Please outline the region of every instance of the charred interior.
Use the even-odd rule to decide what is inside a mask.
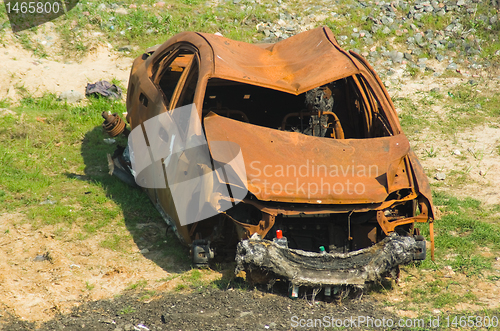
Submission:
[[[219,115],[261,126],[286,131],[300,132],[309,135],[341,139],[353,139],[382,137],[392,135],[388,122],[377,99],[372,91],[361,76],[355,75],[331,83],[304,93],[297,95],[257,86],[214,78],[209,80],[203,104],[203,115],[213,112]]]

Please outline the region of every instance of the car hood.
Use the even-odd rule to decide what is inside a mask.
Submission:
[[[258,126],[216,115],[211,113],[204,120],[205,131],[210,150],[217,141],[232,142],[239,146],[244,161],[245,172],[238,172],[247,178],[240,178],[241,182],[247,183],[249,191],[259,200],[271,201],[320,204],[344,204],[377,203],[385,201],[390,193],[412,186],[411,168],[405,165],[405,158],[410,151],[409,142],[403,134],[387,137],[364,139],[332,139],[309,136],[300,133],[283,131]],[[227,163],[227,159],[219,153],[211,153],[215,162]]]

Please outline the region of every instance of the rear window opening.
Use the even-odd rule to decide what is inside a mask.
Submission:
[[[203,106],[203,117],[211,111],[219,115],[261,126],[285,131],[302,133],[308,135],[328,138],[347,139],[355,139],[391,136],[393,133],[380,104],[362,76],[357,75],[344,78],[305,93],[295,95],[267,88],[215,78],[208,81]]]

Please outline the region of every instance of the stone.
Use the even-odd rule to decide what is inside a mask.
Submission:
[[[423,36],[419,33],[418,33],[414,35],[414,39],[417,44],[419,44],[423,42]]]
[[[128,52],[132,51],[132,46],[128,45],[126,45],[121,47],[117,50],[123,52]]]
[[[405,55],[401,52],[394,51],[390,52],[389,56],[394,63],[402,63],[404,56]]]
[[[456,70],[458,69],[458,65],[455,63],[450,63],[447,67],[446,69],[449,70]]]
[[[383,25],[390,25],[395,21],[392,18],[385,16],[383,17],[382,17],[381,21]]]
[[[146,254],[150,252],[149,249],[145,248],[145,249],[140,250],[141,255],[142,254]]]
[[[62,92],[59,96],[59,100],[63,100],[69,103],[75,103],[85,98],[84,94],[78,91],[70,90],[69,90]]]
[[[440,62],[441,62],[445,59],[444,58],[441,54],[437,54],[436,56],[436,60]]]
[[[383,34],[389,34],[391,33],[391,29],[390,28],[386,26],[382,31]]]
[[[117,14],[123,15],[127,15],[128,13],[127,9],[123,8],[119,7],[121,8],[116,9],[115,12]]]
[[[249,315],[253,315],[253,312],[251,311],[247,311],[245,312],[241,312],[240,314],[240,318],[242,318]]]
[[[438,180],[445,180],[446,178],[446,174],[441,172],[437,172],[434,176],[435,179]]]

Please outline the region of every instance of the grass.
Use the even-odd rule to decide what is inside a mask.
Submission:
[[[143,289],[147,284],[147,281],[145,280],[141,280],[137,282],[129,285],[126,289],[129,290]]]
[[[127,307],[122,308],[119,313],[121,315],[131,314],[137,311],[136,310],[134,307],[130,306],[125,306]]]
[[[396,306],[406,310],[416,306],[421,313],[430,312],[434,309],[440,309],[453,310],[456,305],[460,303],[479,304],[477,294],[474,293],[472,284],[480,281],[495,282],[498,278],[498,274],[490,275],[493,271],[492,264],[495,260],[494,256],[500,252],[500,229],[497,212],[494,207],[484,207],[481,202],[472,198],[460,199],[439,191],[434,191],[433,197],[435,204],[442,214],[441,218],[435,221],[435,232],[436,258],[433,262],[429,258],[419,263],[402,267],[402,281],[406,284],[400,291],[402,299]],[[418,226],[425,237],[429,238],[428,226],[419,224]],[[442,276],[445,266],[455,273],[448,278]],[[482,254],[486,250],[492,252],[491,256]],[[391,293],[383,291],[387,296]]]
[[[130,254],[137,245],[162,251],[157,260],[163,267],[178,271],[188,269],[190,261],[185,246],[168,244],[177,241],[171,233],[166,239],[163,232],[135,228],[137,223],[156,223],[164,226],[164,221],[141,190],[131,188],[108,174],[106,154],[114,152],[115,145],[107,145],[102,141],[107,136],[101,127],[102,119],[100,115],[103,111],[122,113],[125,109],[124,101],[109,101],[105,99],[92,99],[80,104],[72,105],[59,101],[52,93],[36,99],[25,92],[24,97],[16,106],[4,100],[0,101],[0,107],[12,109],[16,115],[8,115],[0,118],[0,213],[12,213],[19,212],[26,215],[26,221],[35,229],[51,226],[56,240],[96,240],[101,248]],[[118,139],[118,143],[125,144],[124,140]]]

